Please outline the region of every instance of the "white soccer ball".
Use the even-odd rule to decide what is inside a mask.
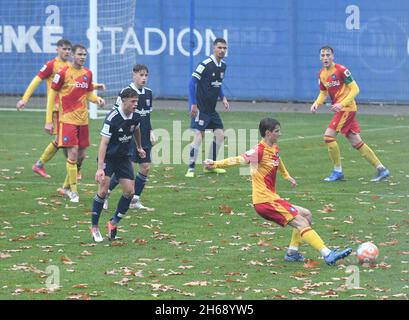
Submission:
[[[376,245],[371,242],[367,242],[360,244],[357,250],[357,257],[360,264],[366,263],[373,264],[375,263],[379,253],[379,251]]]

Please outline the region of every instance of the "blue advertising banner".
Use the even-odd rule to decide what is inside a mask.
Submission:
[[[408,79],[409,67],[409,2],[396,0],[338,1],[330,3],[323,0],[242,1],[226,0],[222,1],[150,0],[98,0],[98,81],[106,83],[108,90],[107,95],[114,95],[132,80],[132,67],[136,62],[148,65],[150,73],[149,86],[157,97],[186,98],[188,94],[187,87],[191,71],[189,65],[189,48],[193,45],[194,65],[212,53],[212,41],[217,37],[225,37],[228,43],[227,70],[223,85],[225,93],[231,99],[258,100],[286,100],[299,101],[312,100],[319,94],[318,73],[320,68],[319,49],[322,45],[329,44],[335,49],[335,61],[348,67],[361,90],[357,101],[404,103],[409,101]],[[61,1],[41,1],[19,0],[12,2],[1,0],[0,13],[0,94],[22,94],[29,83],[45,62],[55,57],[55,44],[62,37],[70,40],[73,44],[80,43],[89,46],[87,34],[89,19],[88,1],[79,0]],[[192,11],[194,15],[193,44],[190,41],[190,20]],[[45,93],[43,85],[36,93]]]

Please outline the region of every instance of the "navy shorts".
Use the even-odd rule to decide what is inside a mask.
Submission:
[[[146,154],[146,156],[145,158],[141,158],[136,150],[136,148],[133,150],[135,151],[131,157],[131,161],[135,163],[151,163],[151,147],[147,148],[143,148]]]
[[[134,180],[134,174],[133,165],[130,157],[122,157],[120,158],[106,158],[105,161],[105,165],[104,169],[105,175],[110,177],[115,173],[116,178],[119,179],[125,179]]]
[[[202,113],[199,109],[197,116],[191,120],[191,127],[192,129],[196,129],[200,131],[204,131],[207,129],[223,129],[224,127],[221,119],[218,113],[216,112],[209,114]]]

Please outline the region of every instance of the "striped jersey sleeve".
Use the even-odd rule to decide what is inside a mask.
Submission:
[[[245,160],[247,163],[256,164],[260,162],[263,156],[263,154],[264,148],[262,144],[259,144],[247,151],[241,155]]]
[[[192,74],[192,76],[197,78],[199,80],[201,79],[203,72],[205,69],[207,64],[212,61],[211,58],[207,58],[207,59],[200,63]]]
[[[112,120],[118,113],[118,111],[113,109],[107,116],[104,122],[103,127],[100,133],[103,136],[110,138],[112,135]]]
[[[39,71],[37,75],[39,77],[43,80],[48,78],[53,74],[54,66],[56,59],[55,59],[48,61]]]

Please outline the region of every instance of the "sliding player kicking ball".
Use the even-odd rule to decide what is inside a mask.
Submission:
[[[325,261],[329,265],[335,265],[336,261],[344,258],[352,252],[351,247],[341,251],[336,250],[332,251],[326,246],[320,236],[312,229],[311,224],[312,217],[311,212],[307,209],[290,203],[281,198],[276,192],[275,186],[277,169],[286,180],[290,182],[293,187],[296,186],[296,181],[289,174],[279,156],[279,149],[277,142],[281,134],[280,129],[280,124],[277,120],[270,118],[265,118],[260,121],[259,128],[259,132],[263,139],[256,147],[239,156],[218,161],[214,161],[209,159],[204,161],[204,165],[209,169],[226,167],[243,164],[250,164],[251,168],[252,182],[252,199],[255,210],[259,215],[268,220],[273,221],[283,227],[289,224],[293,229],[292,236],[289,248],[285,256],[285,261],[297,261],[301,262],[305,260],[303,255],[297,250],[303,241],[307,243],[320,252]]]

